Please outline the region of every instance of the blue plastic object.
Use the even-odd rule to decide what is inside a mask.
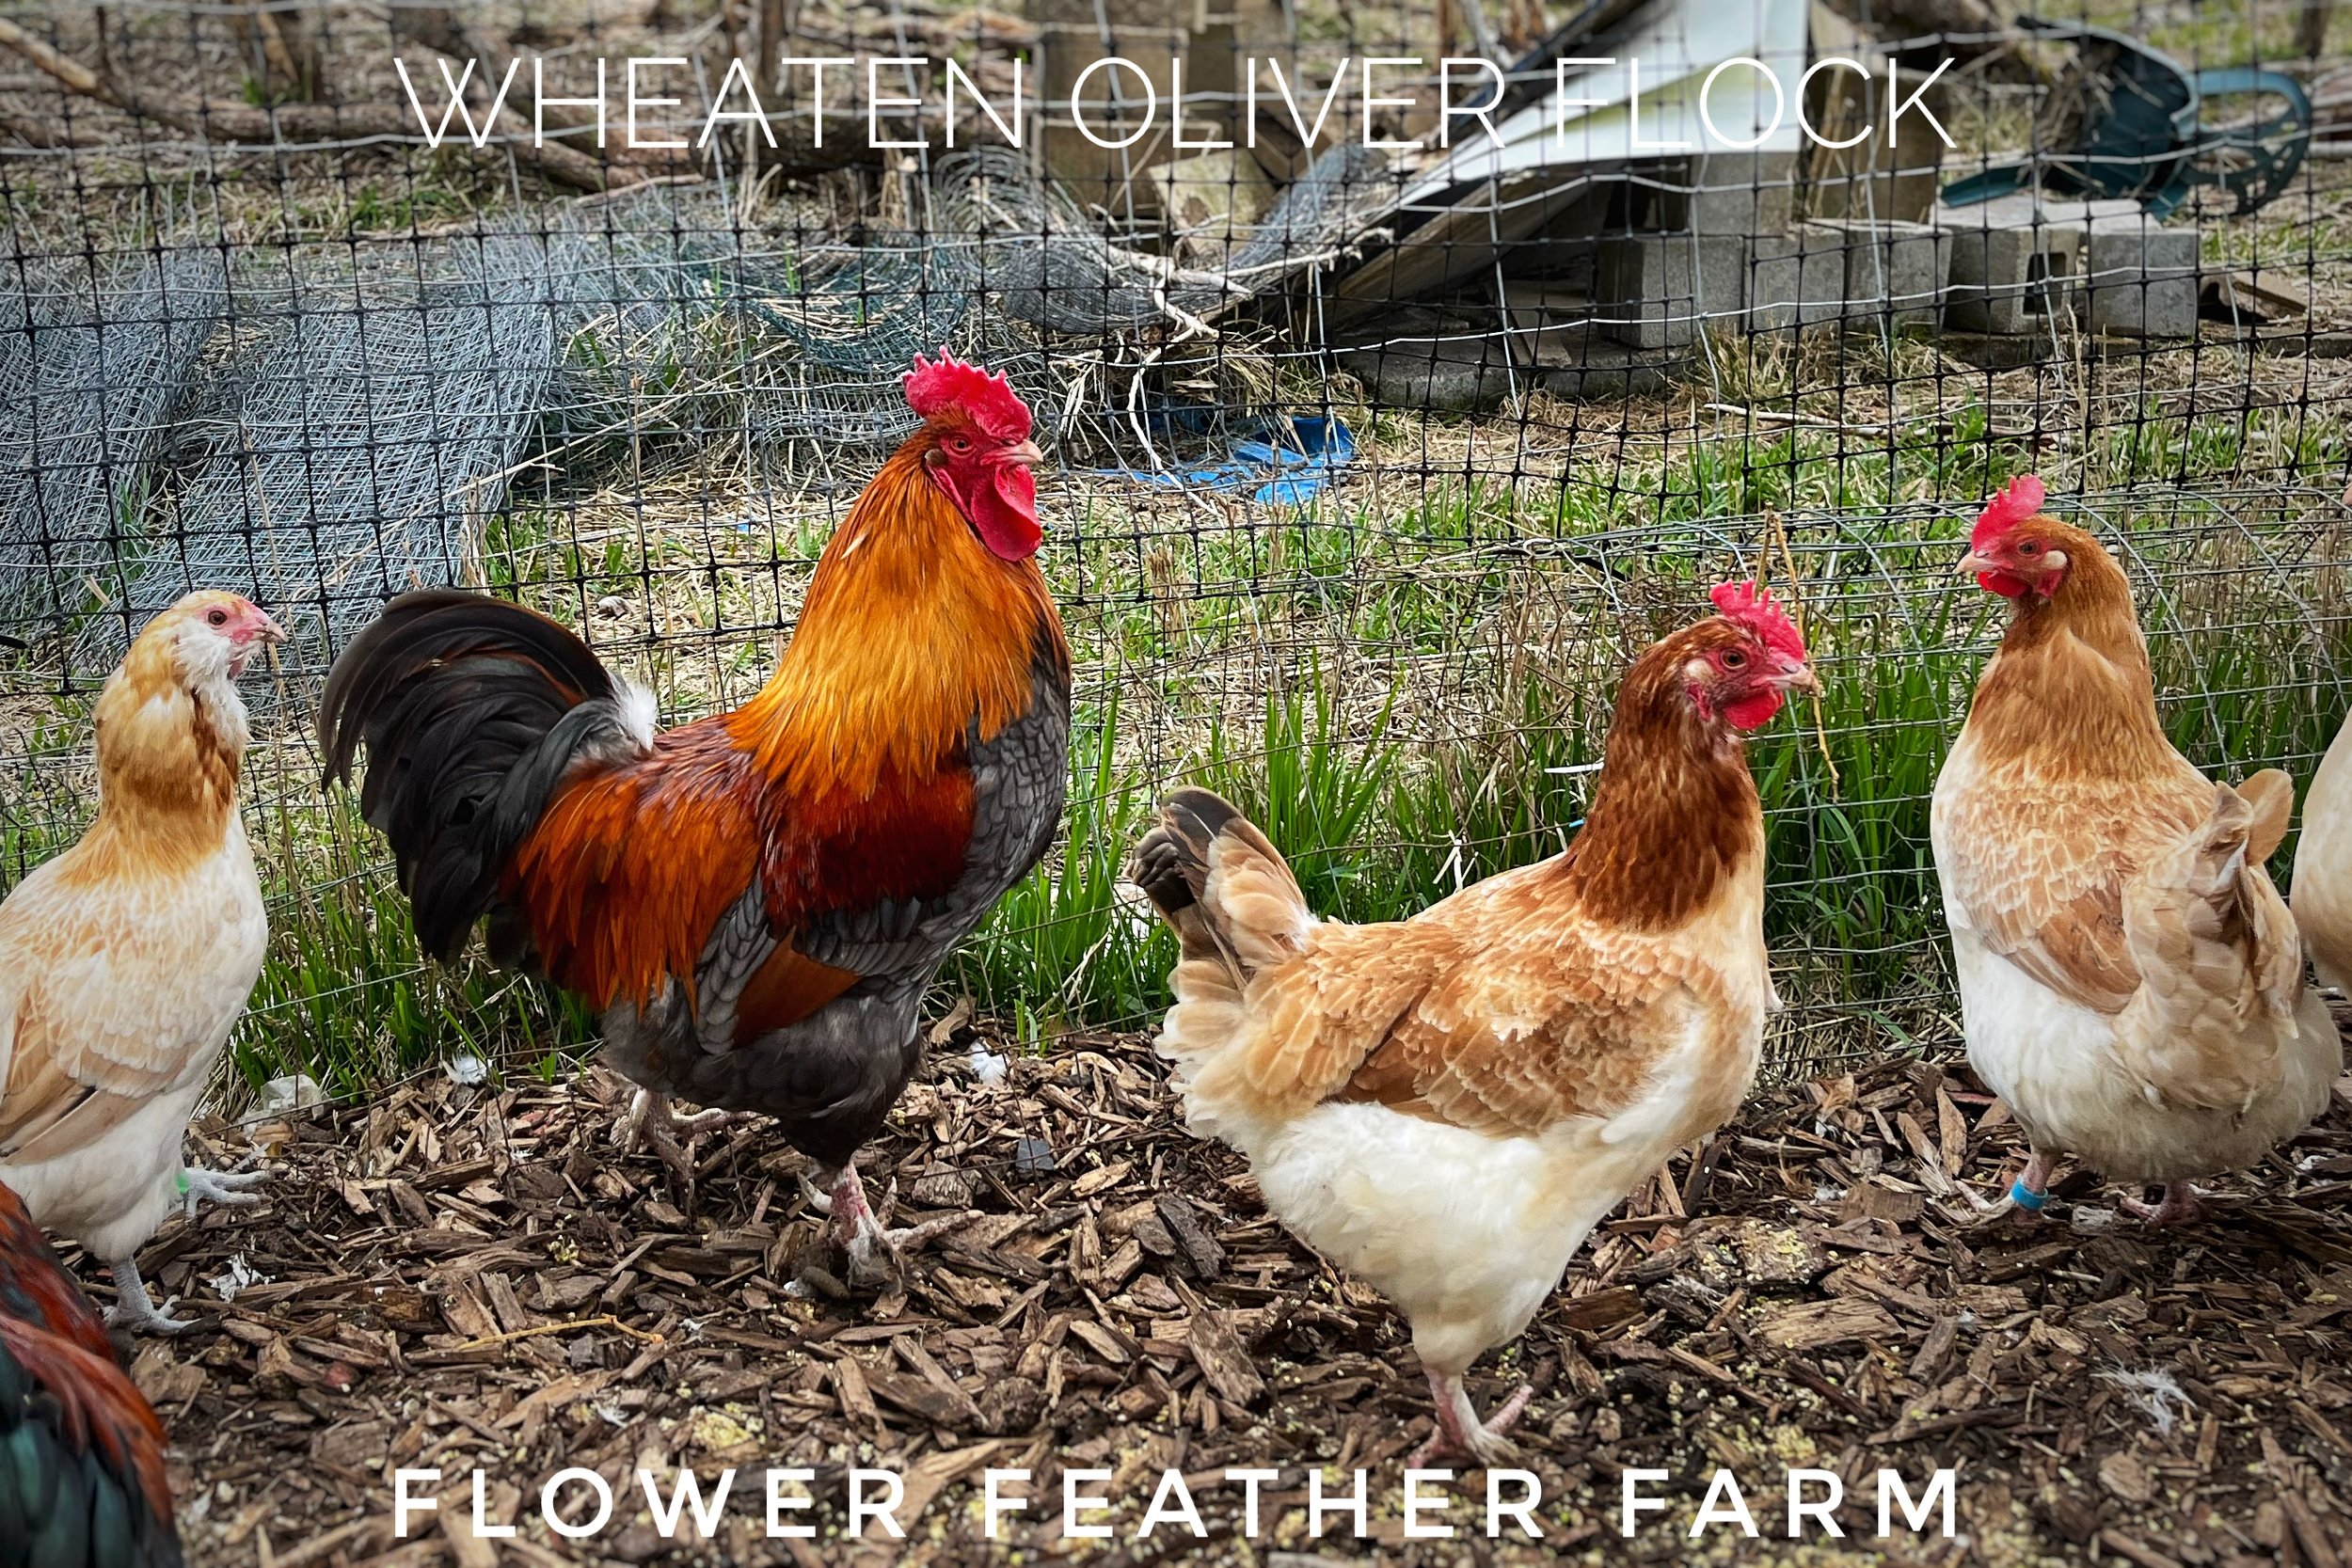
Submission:
[[[1355,450],[1352,435],[1342,420],[1329,417],[1288,417],[1262,423],[1249,436],[1235,443],[1224,459],[1168,470],[1105,469],[1101,471],[1168,488],[1228,491],[1252,487],[1252,499],[1261,504],[1299,505],[1320,493],[1338,471],[1352,461]]]

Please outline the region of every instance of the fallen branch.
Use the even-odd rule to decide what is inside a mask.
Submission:
[[[8,20],[0,18],[0,46],[13,52],[73,93],[202,139],[274,146],[284,141],[353,141],[376,138],[414,140],[418,129],[401,107],[390,103],[283,105],[272,110],[206,100],[185,100],[146,92],[94,71]],[[501,150],[552,182],[594,193],[634,182],[640,178],[634,172],[610,168],[574,148],[552,142],[532,146],[521,141],[490,141],[480,151]]]

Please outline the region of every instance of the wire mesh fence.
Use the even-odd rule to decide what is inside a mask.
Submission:
[[[193,585],[247,592],[295,630],[277,669],[246,684],[258,716],[246,809],[272,897],[275,946],[240,1062],[352,1085],[460,1043],[540,1051],[586,1038],[586,1020],[528,985],[419,958],[378,842],[320,778],[311,721],[326,662],[392,593],[451,582],[514,595],[563,619],[680,720],[740,704],[770,671],[826,536],[912,420],[897,381],[914,351],[943,344],[1008,374],[1039,416],[1046,555],[1078,662],[1073,797],[1062,840],[946,978],[1027,1038],[1150,1017],[1169,955],[1120,879],[1120,858],[1157,790],[1194,778],[1234,793],[1296,858],[1317,906],[1353,919],[1402,916],[1470,879],[1559,849],[1582,816],[1619,673],[1727,576],[1760,576],[1794,593],[1827,689],[1752,747],[1772,825],[1770,937],[1788,1009],[1771,1048],[1785,1065],[1948,1038],[1954,1030],[1926,800],[2001,616],[1951,570],[1967,518],[2008,474],[2033,470],[2122,558],[2139,594],[2167,723],[2194,762],[2229,778],[2278,764],[2306,778],[2345,709],[2352,247],[2334,119],[2352,100],[2330,5],[2099,3],[2021,16],[1972,0],[1694,0],[1197,7],[1035,0],[1023,15],[929,4],[133,4],[0,11],[0,885],[70,843],[96,809],[87,722],[94,694],[141,621]]]

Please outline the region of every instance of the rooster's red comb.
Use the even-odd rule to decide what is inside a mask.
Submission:
[[[1725,582],[1711,589],[1709,597],[1721,614],[1756,636],[1768,647],[1801,663],[1808,657],[1800,633],[1768,590],[1752,580],[1744,583]]]
[[[1031,428],[1031,412],[1001,373],[993,374],[977,366],[959,359],[943,347],[935,363],[917,354],[912,370],[901,378],[908,404],[916,415],[927,420],[952,408],[961,408],[990,436],[1008,442],[1028,438]]]
[[[2045,499],[2045,486],[2038,477],[2029,474],[2017,476],[1985,506],[1971,534],[1971,547],[1983,548],[2016,524],[2038,515]]]

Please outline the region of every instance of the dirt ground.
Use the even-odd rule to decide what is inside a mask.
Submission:
[[[1962,1189],[1991,1195],[2020,1152],[2015,1127],[1963,1069],[1906,1061],[1757,1095],[1743,1118],[1609,1219],[1524,1338],[1479,1364],[1481,1407],[1532,1381],[1518,1464],[1540,1480],[1542,1543],[1483,1536],[1487,1477],[1457,1475],[1450,1541],[1404,1539],[1402,1459],[1430,1428],[1426,1393],[1402,1322],[1369,1290],[1339,1277],[1279,1229],[1235,1156],[1185,1135],[1139,1037],[1072,1038],[981,1085],[963,1032],[944,1043],[866,1163],[876,1197],[896,1176],[905,1214],[979,1213],[915,1257],[905,1287],[842,1294],[792,1154],[758,1125],[703,1137],[691,1192],[652,1156],[619,1157],[608,1141],[625,1087],[608,1077],[467,1087],[437,1075],[366,1105],[215,1133],[225,1159],[256,1135],[286,1168],[264,1208],[174,1223],[148,1259],[205,1325],[138,1348],[135,1370],[170,1432],[192,1564],[704,1562],[1252,1561],[1294,1568],[1314,1561],[1844,1560],[2310,1565],[2352,1562],[2352,1079],[2320,1126],[2220,1190],[2208,1224],[2153,1235],[2114,1211],[2115,1192],[2077,1174],[2037,1226],[1980,1217]],[[675,1545],[654,1533],[634,1474],[741,1468],[713,1541]],[[551,1535],[536,1512],[542,1481],[564,1465],[597,1469],[622,1498],[603,1533],[578,1544]],[[1920,1493],[1936,1466],[1958,1467],[1957,1529],[1876,1535],[1880,1467]],[[1786,1470],[1833,1469],[1846,1481],[1845,1539],[1787,1542]],[[849,1466],[897,1471],[905,1542],[843,1540]],[[811,1469],[815,1541],[763,1540],[768,1466]],[[1731,1469],[1762,1535],[1688,1528],[1717,1465]],[[397,1467],[440,1469],[445,1506],[393,1536],[389,1480]],[[980,1480],[988,1468],[1028,1469],[1031,1508],[980,1540]],[[1364,1537],[1344,1512],[1308,1535],[1307,1469],[1329,1496],[1369,1469]],[[1177,1521],[1134,1535],[1166,1470],[1184,1476],[1209,1538]],[[1077,1493],[1113,1497],[1110,1541],[1062,1539],[1063,1471]],[[1254,1541],[1225,1467],[1278,1467]],[[514,1540],[475,1543],[465,1523],[476,1466],[493,1521],[525,1519]],[[1666,1506],[1617,1534],[1625,1468]],[[590,1512],[583,1483],[565,1493],[570,1518]]]

